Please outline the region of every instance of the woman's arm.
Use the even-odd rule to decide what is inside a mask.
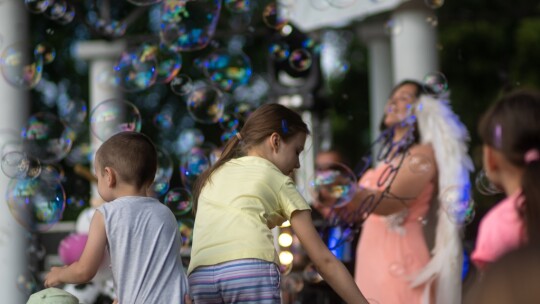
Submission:
[[[401,211],[405,209],[410,201],[418,196],[425,188],[428,184],[434,180],[437,174],[437,167],[432,146],[428,144],[416,145],[410,148],[398,169],[398,164],[391,164],[396,167],[390,167],[381,174],[382,176],[375,176],[372,182],[373,188],[362,188],[357,192],[352,201],[343,208],[336,209],[336,214],[341,218],[348,222],[354,222],[363,220],[367,213],[373,213],[381,215],[390,215]],[[380,190],[374,188],[379,186],[378,182],[385,179],[388,175],[388,181],[395,176],[388,190],[385,184]]]
[[[293,213],[291,217],[291,225],[294,231],[308,255],[315,265],[318,271],[321,275],[336,292],[348,303],[354,303],[369,304],[356,285],[350,273],[340,261],[333,255],[322,241],[315,228],[312,222],[310,211],[306,210],[300,210]]]

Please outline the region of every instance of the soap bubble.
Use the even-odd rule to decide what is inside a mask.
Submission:
[[[340,163],[331,163],[323,167],[317,169],[315,176],[310,183],[310,191],[313,199],[328,207],[338,208],[344,206],[350,202],[356,193],[357,189],[357,180],[355,175],[350,168]]]
[[[24,89],[32,89],[38,84],[42,77],[44,60],[43,61],[43,56],[35,56],[34,53],[27,44],[21,43],[16,43],[5,48],[0,57],[0,69],[5,80],[11,85],[17,88]]]
[[[132,131],[139,132],[141,129],[141,117],[138,108],[130,102],[120,99],[109,99],[98,104],[92,111],[90,115],[91,132],[100,140],[104,141],[113,135],[125,131]]]
[[[38,159],[44,163],[51,163],[60,161],[70,152],[74,138],[74,134],[71,129],[64,124],[56,115],[48,112],[41,112],[31,115],[21,133],[23,148],[27,154]]]
[[[178,52],[193,51],[205,48],[211,40],[214,34],[219,17],[221,6],[221,0],[199,0],[197,1],[167,1],[163,3],[162,8],[160,34],[161,44],[173,51]]]
[[[62,185],[58,182],[40,178],[33,179],[12,179],[7,187],[6,197],[10,212],[19,223],[30,232],[43,232],[48,230],[62,219],[66,197]]]
[[[187,102],[187,106],[188,112],[193,119],[201,123],[210,124],[217,123],[223,114],[224,109],[224,105],[222,97],[224,95],[217,88],[210,86],[204,86],[194,90],[189,96]]]
[[[186,214],[191,211],[192,207],[192,196],[190,191],[185,188],[173,188],[167,192],[164,198],[164,203],[173,213],[177,217],[179,217]]]

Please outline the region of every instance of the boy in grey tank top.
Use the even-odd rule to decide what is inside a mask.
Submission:
[[[117,298],[116,302],[122,304],[177,303],[190,303],[186,276],[180,258],[181,241],[175,217],[170,210],[156,199],[147,196],[147,190],[153,182],[157,166],[157,155],[155,147],[150,139],[141,133],[131,132],[123,132],[113,136],[102,144],[96,153],[94,167],[97,179],[98,192],[106,203],[99,207],[93,217],[90,227],[88,240],[79,261],[65,267],[52,267],[45,279],[45,286],[50,287],[65,283],[78,284],[90,281],[96,273],[107,248],[109,252]]]

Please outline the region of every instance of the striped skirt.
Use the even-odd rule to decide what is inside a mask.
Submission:
[[[273,263],[257,259],[241,259],[222,263],[216,265],[197,267],[189,276],[190,293],[195,304],[230,303],[248,303],[281,304],[280,289],[280,273],[278,267]]]

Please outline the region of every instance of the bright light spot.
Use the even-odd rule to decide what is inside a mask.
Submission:
[[[292,245],[293,239],[291,235],[287,233],[283,233],[279,235],[278,240],[279,245],[283,247],[288,247]]]
[[[293,261],[293,255],[291,252],[287,251],[282,251],[281,253],[280,251],[279,257],[280,263],[284,265],[288,265],[292,263]]]

